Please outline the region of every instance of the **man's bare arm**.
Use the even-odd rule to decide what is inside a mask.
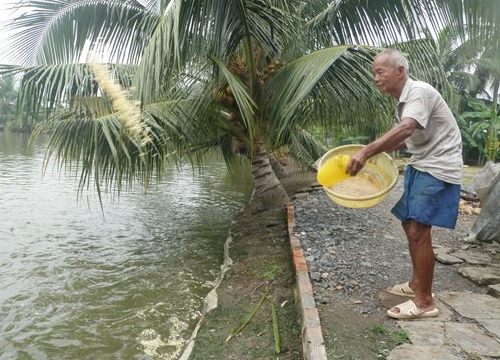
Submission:
[[[407,149],[406,143],[404,139],[394,150],[393,148],[393,152],[395,150]]]
[[[366,160],[370,157],[384,151],[392,151],[398,149],[404,141],[407,138],[413,134],[418,125],[417,121],[412,118],[403,118],[401,122],[386,133],[381,137],[367,145],[351,158],[347,166],[346,172],[351,175],[356,175],[361,170],[364,165]]]

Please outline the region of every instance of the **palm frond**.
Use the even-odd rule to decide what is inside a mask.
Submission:
[[[358,127],[370,118],[380,122],[380,132],[392,123],[392,101],[378,92],[373,85],[371,70],[370,66],[374,56],[380,49],[368,47],[336,46],[314,52],[286,65],[268,84],[264,91],[263,97],[267,100],[265,108],[267,116],[272,119],[271,132],[279,139],[286,129],[297,124],[318,123],[331,128],[338,125]],[[449,85],[430,42],[426,40],[415,40],[404,43],[393,45],[408,53],[409,60],[413,67],[412,74],[417,78],[431,83],[438,88],[448,89]]]
[[[412,39],[425,37],[430,28],[435,34],[447,26],[465,37],[465,28],[473,29],[474,37],[484,39],[492,37],[491,27],[500,23],[500,3],[495,0],[436,0],[432,1],[410,0],[337,0],[331,1],[321,0],[312,3],[316,14],[309,22],[308,26],[323,44],[363,44],[378,45],[405,41]]]
[[[160,13],[161,3],[163,1],[155,0],[140,0],[140,3],[147,9],[156,13]]]
[[[378,92],[374,89],[369,65],[376,50],[369,48],[356,48],[345,46],[339,46],[321,50],[305,56],[284,66],[267,85],[264,90],[263,98],[267,99],[265,107],[265,116],[272,120],[270,132],[277,139],[283,136],[287,128],[310,123],[320,123],[326,125],[342,118],[342,114],[349,114],[352,122],[356,122],[355,115],[363,112],[370,113],[380,108],[384,101]]]
[[[250,143],[252,143],[256,128],[255,119],[255,115],[256,105],[249,91],[239,78],[231,73],[229,70],[220,60],[213,58],[213,60],[218,66],[232,91],[233,94],[246,129],[246,133]]]
[[[319,158],[326,152],[327,148],[325,144],[320,141],[314,136],[310,133],[304,129],[301,128],[296,130],[289,133],[288,137],[285,141],[289,150],[290,154],[296,159],[305,164],[311,164]]]
[[[319,1],[314,7],[315,16],[308,21],[308,27],[318,38],[324,44],[361,44],[380,45],[384,42],[387,43],[400,42],[418,35],[418,29],[426,28],[422,12],[422,4],[415,5],[420,0],[373,0],[369,1],[359,0],[335,0],[333,1]]]
[[[18,111],[26,110],[28,117],[35,116],[43,111],[48,113],[58,106],[66,106],[74,96],[88,96],[98,94],[98,87],[92,72],[86,64],[72,64],[43,65],[25,68],[21,67],[9,68],[9,73],[22,73],[18,101]],[[105,66],[109,67],[114,78],[124,87],[130,87],[135,70],[135,66],[110,64]]]
[[[69,104],[69,107],[74,114],[75,117],[80,118],[98,118],[106,116],[113,113],[112,105],[110,100],[106,97],[88,96],[73,96]]]
[[[287,1],[243,0],[226,2],[215,0],[172,0],[165,9],[159,24],[144,54],[138,78],[138,87],[141,92],[141,99],[147,100],[161,97],[165,91],[172,87],[171,80],[187,67],[197,72],[196,66],[201,63],[201,68],[208,62],[208,55],[220,59],[224,62],[243,46],[242,41],[249,33],[256,46],[266,53],[273,54],[279,51],[281,38],[288,35],[294,29],[289,26],[291,15],[287,10]]]
[[[123,62],[137,62],[159,20],[159,15],[150,7],[145,7],[136,1],[104,0],[97,1],[93,0],[48,0],[44,1],[28,0],[17,5],[21,14],[6,26],[14,33],[9,44],[16,44],[4,47],[16,62],[23,65],[50,64],[80,62],[86,51],[92,51],[95,47],[99,51],[107,51],[104,55],[108,61]]]
[[[114,112],[109,100],[102,98],[79,98],[71,109],[60,110],[47,120],[37,126],[34,137],[49,130],[50,136],[45,157],[45,169],[54,158],[59,171],[73,172],[80,175],[79,192],[94,185],[100,195],[103,187],[119,193],[136,182],[148,187],[152,181],[160,179],[166,162],[181,162],[187,154],[191,154],[187,147],[191,146],[183,132],[182,125],[187,115],[178,101],[166,101],[146,105],[143,117],[144,126],[148,131],[149,142],[143,143],[126,130],[118,114]],[[99,115],[95,111],[95,106],[98,102],[101,109]]]

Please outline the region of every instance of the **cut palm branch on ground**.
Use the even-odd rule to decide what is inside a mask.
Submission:
[[[280,335],[278,318],[276,308],[272,299],[270,297],[269,299],[271,307],[272,318],[273,332],[275,348],[276,355],[281,353],[281,339]]]
[[[268,288],[265,292],[260,300],[257,304],[253,309],[251,313],[247,316],[243,323],[230,334],[226,340],[227,343],[229,341],[241,332],[251,321],[257,312],[260,308],[267,297],[269,293],[270,289]]]

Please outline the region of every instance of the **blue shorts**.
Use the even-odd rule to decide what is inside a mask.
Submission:
[[[458,213],[458,209],[460,198],[460,185],[448,183],[438,179],[428,173],[417,170],[410,166],[407,166],[404,177],[404,192],[398,203],[393,207],[391,211],[401,222],[413,220],[419,223],[439,227],[454,229],[456,224]]]

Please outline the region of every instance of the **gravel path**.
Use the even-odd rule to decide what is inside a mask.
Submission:
[[[305,253],[314,287],[316,301],[320,304],[326,304],[341,300],[344,303],[352,305],[354,309],[362,314],[381,316],[386,313],[378,299],[377,294],[388,286],[408,280],[411,275],[411,264],[405,236],[399,221],[390,212],[391,207],[400,198],[402,191],[401,180],[396,187],[380,205],[369,209],[349,209],[338,206],[331,202],[323,191],[319,189],[297,195],[294,201],[296,216],[296,234],[300,239]],[[436,263],[434,278],[434,291],[453,290],[483,292],[486,290],[457,274],[456,267]],[[456,230],[433,229],[433,244],[458,248],[469,246],[462,240],[466,237],[474,219],[474,215],[461,216]]]

